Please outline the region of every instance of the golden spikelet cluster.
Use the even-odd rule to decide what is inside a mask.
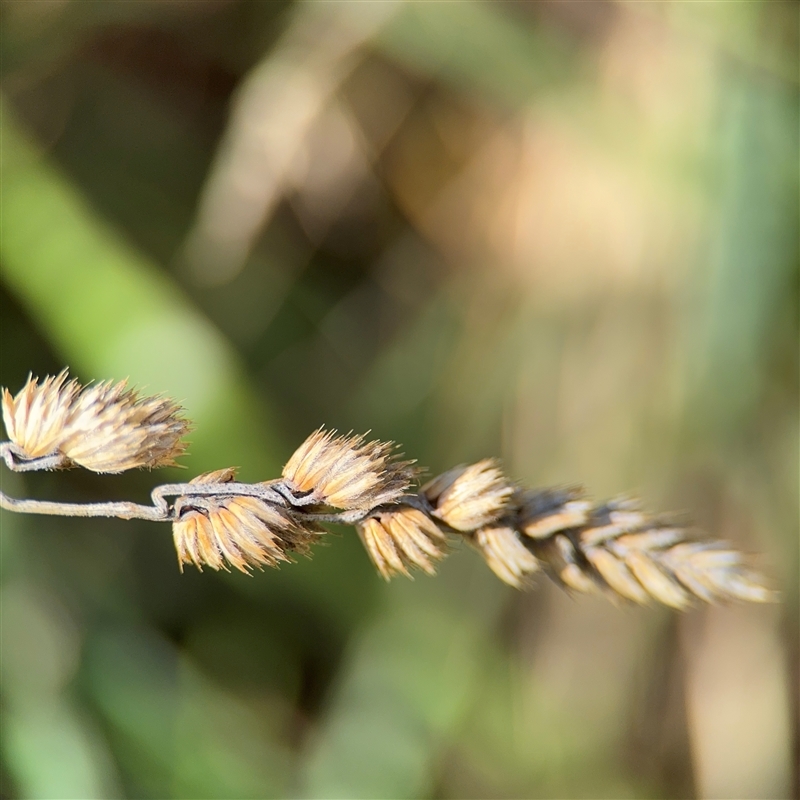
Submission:
[[[233,468],[206,473],[185,484],[170,484],[153,491],[153,507],[124,502],[86,505],[10,499],[0,491],[0,505],[14,511],[82,516],[114,516],[171,522],[179,563],[245,571],[290,560],[289,553],[306,554],[321,532],[319,521],[354,524],[371,560],[385,580],[418,569],[431,576],[448,549],[448,540],[462,538],[478,551],[498,578],[516,588],[528,588],[532,576],[542,570],[566,589],[584,593],[601,591],[637,603],[656,601],[676,609],[686,609],[694,600],[767,602],[776,598],[745,556],[723,542],[697,539],[685,526],[644,513],[633,501],[623,499],[596,506],[577,488],[526,491],[509,481],[493,458],[451,469],[416,490],[411,488],[419,471],[394,453],[394,444],[318,428],[288,460],[280,479],[266,484],[236,484]],[[78,465],[97,472],[115,473],[133,468],[167,466],[185,451],[183,437],[190,427],[177,404],[164,397],[142,397],[123,382],[82,386],[63,371],[57,376],[29,380],[16,397],[3,389],[2,412],[10,442],[2,443],[2,458],[9,468],[24,471]],[[165,496],[177,497],[171,507]]]
[[[530,492],[515,488],[492,459],[458,467],[430,481],[420,492],[430,505],[432,518],[452,532],[462,533],[500,579],[516,588],[528,588],[531,576],[543,569],[567,589],[585,593],[600,591],[641,604],[656,601],[677,609],[687,608],[695,598],[710,602],[721,600],[771,601],[775,594],[766,588],[762,577],[752,570],[742,554],[719,541],[693,541],[689,529],[646,514],[633,501],[622,498],[597,507],[578,488],[552,489]]]
[[[521,532],[532,539],[544,539],[559,531],[579,527],[587,523],[592,509],[592,502],[585,498],[581,489],[576,488],[550,489],[536,492],[520,493],[517,497],[517,525]]]
[[[527,549],[514,529],[507,526],[490,526],[479,530],[469,536],[470,543],[480,552],[490,569],[505,583],[517,589],[528,588],[530,576],[539,571],[541,567],[539,560]]]
[[[31,375],[23,388],[13,397],[7,388],[3,389],[2,407],[3,419],[8,436],[24,457],[31,459],[47,456],[58,450],[70,418],[75,397],[81,390],[76,380],[66,382],[67,370],[63,370],[58,376],[46,376],[41,383]]]
[[[55,377],[47,377],[40,383],[31,376],[21,391],[13,398],[7,389],[2,392],[3,417],[8,435],[21,459],[34,459],[58,453],[65,459],[63,466],[77,465],[99,473],[116,473],[135,468],[152,468],[173,465],[186,448],[182,439],[189,429],[189,423],[182,415],[182,408],[169,399],[161,396],[142,397],[124,381],[115,384],[110,381],[83,387],[74,379],[67,382],[67,369]]]
[[[494,459],[485,459],[472,465],[457,467],[433,479],[422,488],[422,492],[433,508],[433,515],[455,531],[472,532],[497,521],[504,512],[515,490],[513,486],[505,477]]]
[[[356,529],[371,559],[383,578],[387,580],[397,574],[410,576],[410,568],[417,568],[430,575],[435,574],[435,563],[446,555],[447,537],[428,516],[418,509],[402,506],[395,509],[386,510],[357,524]]]
[[[301,526],[285,509],[256,497],[242,495],[180,496],[174,505],[173,539],[181,568],[186,564],[193,564],[200,570],[205,564],[216,570],[225,569],[230,565],[245,573],[256,567],[276,567],[280,562],[291,561],[288,552],[307,554],[311,544],[321,532],[311,525]],[[193,479],[190,484],[228,483],[234,480],[235,470],[231,468],[203,474]]]
[[[767,602],[774,599],[774,593],[765,588],[762,577],[749,568],[745,556],[719,541],[692,540],[689,529],[645,514],[630,500],[622,499],[591,509],[583,523],[552,530],[546,537],[528,538],[528,546],[553,576],[566,587],[581,592],[592,592],[602,588],[614,595],[642,604],[655,600],[676,609],[687,608],[696,598],[709,602],[738,599],[753,602]],[[565,513],[552,502],[560,493],[550,491],[528,498],[527,510],[538,503],[541,508],[549,504],[553,520]],[[575,502],[575,491],[561,493],[565,505]],[[519,528],[524,534],[526,514],[523,510]],[[543,523],[547,518],[543,511],[538,520]]]
[[[370,510],[380,505],[396,502],[407,490],[416,476],[410,462],[397,460],[393,455],[394,443],[366,440],[364,435],[341,435],[320,428],[308,437],[289,459],[282,472],[284,482],[296,499],[306,504],[322,505],[344,510]]]

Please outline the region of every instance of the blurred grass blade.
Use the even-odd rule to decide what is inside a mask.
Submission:
[[[479,668],[480,627],[466,615],[454,614],[442,605],[415,603],[412,597],[400,591],[404,601],[377,620],[364,633],[344,671],[345,675],[301,775],[307,797],[372,798],[409,798],[429,796],[433,788],[431,782],[441,743],[448,740],[467,706]]]
[[[229,281],[242,269],[258,235],[271,216],[290,180],[292,169],[314,123],[359,60],[357,53],[367,39],[396,11],[397,3],[385,1],[381,3],[297,3],[290,25],[280,41],[248,75],[237,92],[229,124],[202,195],[197,220],[187,242],[185,255],[188,272],[201,285],[213,286]]]
[[[798,207],[798,145],[796,92],[792,87],[741,82],[724,85],[720,138],[721,210],[719,225],[712,243],[708,312],[701,321],[706,327],[703,340],[694,335],[698,364],[699,395],[708,406],[702,418],[703,426],[718,436],[727,438],[737,435],[760,398],[766,371],[772,367],[767,356],[785,303],[793,301],[797,267]]]
[[[93,696],[114,732],[128,741],[138,761],[138,773],[144,780],[138,791],[147,796],[198,797],[246,797],[283,796],[290,762],[285,749],[276,744],[271,715],[264,713],[265,703],[255,704],[261,713],[203,675],[192,662],[151,631],[131,626],[125,629],[98,632],[87,644],[87,662]]]
[[[45,701],[4,713],[3,754],[19,788],[19,797],[32,798],[73,798],[83,800],[107,798],[116,794],[114,771],[104,742],[79,708],[62,698],[52,699],[48,697]]]

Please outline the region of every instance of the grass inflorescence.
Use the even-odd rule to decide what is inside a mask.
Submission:
[[[206,473],[185,483],[160,485],[152,491],[152,507],[127,502],[87,504],[12,499],[0,493],[2,508],[27,513],[134,518],[170,522],[179,564],[246,572],[292,560],[292,554],[310,555],[312,545],[325,534],[324,522],[353,524],[371,560],[384,580],[418,570],[431,576],[458,539],[473,547],[502,581],[520,590],[531,586],[535,575],[546,574],[569,592],[601,593],[642,604],[654,601],[682,610],[697,600],[767,602],[776,597],[746,555],[722,541],[709,539],[676,520],[647,513],[628,497],[595,505],[579,488],[526,490],[509,479],[494,458],[458,466],[417,487],[418,469],[399,454],[394,444],[319,428],[290,457],[279,479],[257,483],[238,483],[232,467]],[[3,389],[3,416],[9,440],[0,444],[0,454],[9,468],[18,471],[80,467],[103,473],[171,465],[184,452],[189,423],[179,405],[162,396],[144,397],[123,382],[82,386],[64,371],[55,377],[31,378],[16,396]]]

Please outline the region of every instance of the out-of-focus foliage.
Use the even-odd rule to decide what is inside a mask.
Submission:
[[[764,556],[785,601],[780,606],[697,610],[684,615],[571,598],[544,583],[527,596],[504,588],[473,555],[457,551],[436,577],[382,584],[349,528],[300,563],[254,576],[179,573],[166,524],[2,516],[2,797],[32,797],[784,797],[797,790],[798,582],[798,6],[788,3],[384,3],[5,1],[3,7],[1,382],[16,391],[29,373],[54,373],[67,363],[81,380],[125,378],[183,401],[197,424],[183,477],[236,464],[245,480],[273,478],[294,447],[321,422],[401,441],[407,454],[439,472],[465,460],[500,455],[510,473],[530,485],[583,483],[598,497],[635,490],[655,509],[685,508],[705,530]],[[9,494],[80,499],[143,498],[159,475],[104,477],[75,473],[1,477]]]

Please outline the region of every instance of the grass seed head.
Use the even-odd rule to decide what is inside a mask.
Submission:
[[[513,486],[505,477],[494,459],[485,459],[472,465],[457,467],[435,478],[423,487],[422,491],[434,509],[434,515],[456,531],[471,532],[490,525],[499,520],[507,509],[509,501],[515,491]]]
[[[183,438],[191,424],[183,417],[181,407],[168,398],[160,396],[142,397],[124,381],[115,384],[110,381],[83,387],[75,380],[67,381],[67,370],[55,377],[46,377],[41,384],[31,376],[24,388],[13,398],[6,389],[3,393],[3,416],[9,438],[24,458],[32,459],[58,452],[74,464],[99,473],[117,473],[134,468],[152,468],[175,465],[175,460],[187,449]]]
[[[8,389],[3,388],[2,407],[3,419],[8,437],[25,458],[33,459],[51,454],[60,449],[72,412],[72,405],[81,388],[76,380],[67,381],[67,369],[55,376],[46,376],[40,385],[38,378],[30,375],[24,387],[13,398]]]
[[[186,445],[182,438],[189,431],[189,423],[182,415],[182,409],[170,399],[162,396],[141,397],[123,381],[116,384],[106,382],[87,387],[73,401],[73,411],[60,448],[71,461],[90,470],[105,473],[116,473],[135,468],[152,468],[176,465],[176,459],[185,452]]]
[[[415,477],[415,471],[409,462],[398,460],[393,454],[394,444],[389,442],[366,441],[363,435],[336,435],[336,431],[327,431],[321,428],[308,437],[292,456],[283,469],[284,481],[294,493],[305,497],[311,495],[315,503],[345,510],[371,509],[379,505],[395,502],[408,489]]]
[[[521,492],[518,516],[518,529],[530,538],[539,539],[546,538],[559,531],[587,524],[592,507],[591,501],[585,498],[582,490],[577,488],[569,488],[525,492]]]
[[[744,555],[719,541],[695,540],[690,529],[673,521],[651,516],[640,510],[638,503],[627,498],[617,499],[591,509],[575,508],[575,504],[586,502],[569,491],[546,490],[527,495],[517,515],[520,531],[528,537],[528,545],[553,576],[567,588],[584,593],[602,589],[615,596],[641,604],[656,601],[676,609],[687,609],[696,598],[708,602],[731,600],[766,602],[775,600],[775,593],[767,588],[764,578],[749,566]]]
[[[431,519],[419,510],[402,506],[395,510],[387,510],[356,524],[358,533],[369,555],[382,577],[387,580],[399,573],[410,577],[410,569],[417,568],[429,575],[435,574],[435,564],[447,554],[447,537]]]
[[[237,495],[179,497],[175,504],[177,518],[173,523],[173,538],[181,570],[184,564],[194,564],[200,571],[205,564],[216,570],[233,567],[245,573],[264,566],[277,567],[281,562],[290,561],[289,552],[307,554],[320,533],[317,529],[300,526],[285,509],[272,505],[257,497]],[[189,483],[226,483],[234,480],[235,472],[232,468],[203,474]]]
[[[505,583],[517,589],[527,588],[530,576],[540,570],[540,562],[525,546],[520,539],[519,534],[511,527],[502,526],[483,528],[471,535],[469,541],[481,554],[492,571]]]

